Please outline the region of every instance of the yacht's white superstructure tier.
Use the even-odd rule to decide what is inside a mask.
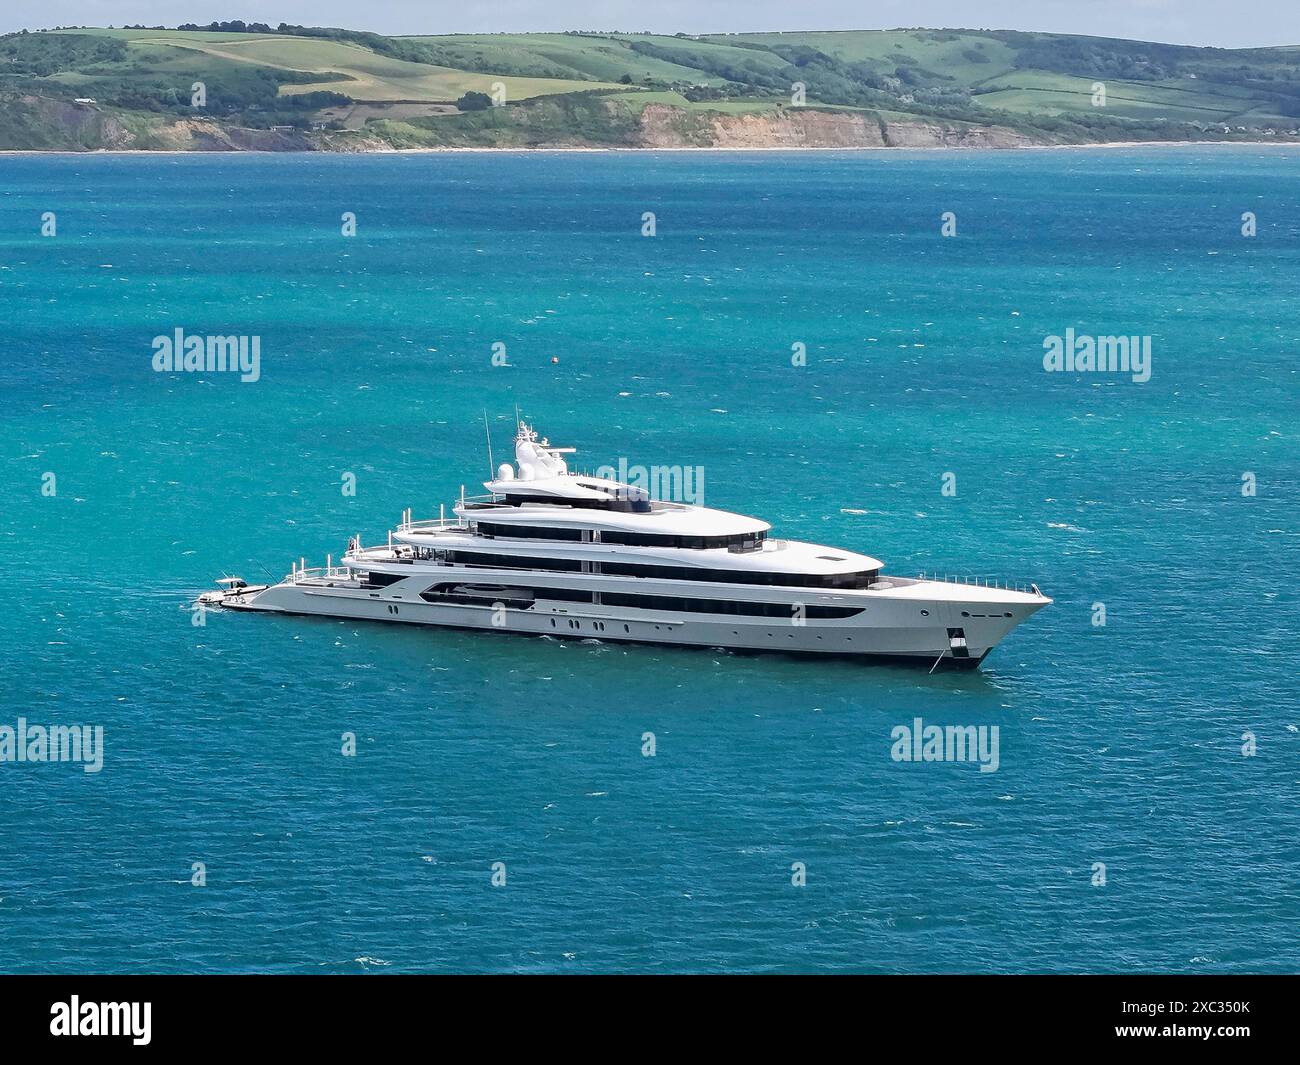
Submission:
[[[751,517],[705,507],[655,501],[643,512],[576,508],[570,504],[530,502],[511,504],[488,502],[468,502],[454,506],[453,512],[466,521],[504,525],[536,525],[548,528],[624,531],[637,531],[652,535],[716,537],[754,535],[770,532],[770,524]]]
[[[866,555],[799,541],[767,540],[749,551],[733,551],[727,548],[684,548],[654,545],[626,544],[590,539],[558,542],[512,536],[507,532],[487,535],[466,526],[427,525],[393,532],[393,541],[422,550],[506,551],[523,558],[542,559],[559,556],[599,562],[637,561],[699,569],[727,569],[740,573],[759,572],[832,575],[861,573],[881,569],[882,561]]]

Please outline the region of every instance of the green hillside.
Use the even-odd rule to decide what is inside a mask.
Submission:
[[[495,34],[393,37],[353,30],[232,22],[200,27],[27,31],[0,37],[0,148],[186,147],[233,148],[248,146],[364,150],[387,146],[703,146],[1082,143],[1139,140],[1248,139],[1300,142],[1300,48],[1230,50],[1015,31],[937,30],[829,31],[685,36],[614,33]],[[206,97],[195,107],[193,83],[202,82]]]

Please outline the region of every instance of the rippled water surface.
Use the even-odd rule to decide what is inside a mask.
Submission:
[[[0,763],[0,969],[140,971],[866,971],[1293,970],[1300,959],[1297,640],[1300,157],[1286,150],[1188,149],[1032,153],[579,154],[340,157],[0,157],[0,466],[5,587],[0,623],[0,722],[102,724],[104,768]],[[974,675],[218,613],[193,626],[188,602],[224,571],[255,579],[341,550],[351,533],[375,541],[407,505],[426,515],[487,475],[481,412],[492,418],[500,462],[516,402],[555,441],[579,446],[575,464],[702,464],[707,503],[768,518],[780,534],[867,551],[902,575],[933,571],[1037,581],[1056,602],[1014,633]],[[152,337],[175,330],[261,336],[261,380],[152,372]],[[1065,331],[1152,336],[1152,380],[1044,373],[1042,338]],[[1000,767],[891,760],[891,728],[915,720],[999,727]],[[939,236],[942,212],[957,214],[957,238]],[[505,343],[511,367],[491,366],[492,343]],[[1258,236],[1241,236],[1242,212],[1257,214]]]

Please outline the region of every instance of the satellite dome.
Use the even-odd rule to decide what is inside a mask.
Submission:
[[[503,463],[498,467],[497,474],[497,481],[512,481],[514,478],[514,468],[508,463]]]

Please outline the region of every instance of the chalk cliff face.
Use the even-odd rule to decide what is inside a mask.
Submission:
[[[763,113],[729,114],[720,112],[692,111],[661,104],[650,104],[643,109],[637,139],[638,147],[805,148],[909,147],[1015,147],[1034,143],[1030,138],[1009,129],[961,124],[945,125],[924,121],[891,122],[863,113],[790,108]]]
[[[1021,147],[1043,142],[1034,140],[1016,131],[997,126],[957,126],[947,127],[924,121],[888,122],[886,126],[886,140],[891,147],[935,147],[1002,148]]]
[[[803,147],[881,147],[885,145],[879,123],[874,117],[850,112],[832,112],[792,109],[761,113],[734,114],[692,111],[660,104],[646,105],[642,113],[638,141],[644,147],[798,148]]]
[[[181,119],[165,122],[147,131],[133,147],[152,149],[163,148],[182,151],[295,151],[314,150],[315,146],[304,133],[294,130],[253,129],[223,125],[208,119]]]

